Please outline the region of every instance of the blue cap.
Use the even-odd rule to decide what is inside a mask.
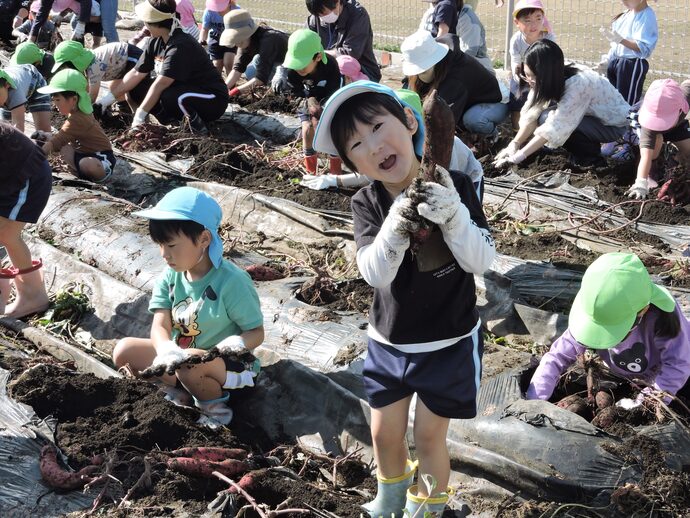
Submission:
[[[336,91],[325,104],[316,129],[313,144],[313,148],[317,151],[337,156],[338,152],[332,140],[331,133],[331,123],[339,107],[347,100],[356,95],[364,93],[381,93],[392,96],[404,107],[411,108],[418,122],[418,130],[413,136],[413,141],[415,152],[418,156],[422,156],[425,130],[422,115],[414,107],[400,98],[393,89],[381,84],[366,80],[360,80],[352,83]]]
[[[152,208],[134,212],[133,215],[156,220],[184,220],[193,221],[203,226],[211,233],[212,239],[209,248],[209,257],[214,267],[219,267],[222,260],[223,246],[217,231],[222,219],[222,211],[218,203],[207,193],[192,187],[180,187],[169,192]]]

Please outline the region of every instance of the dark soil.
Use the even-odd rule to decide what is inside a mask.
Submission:
[[[271,91],[266,88],[259,88],[254,94],[238,98],[235,102],[248,111],[252,111],[256,112],[261,111],[279,113],[295,116],[304,100],[300,98],[294,98],[282,95],[274,95]]]
[[[356,311],[362,313],[368,313],[373,297],[373,288],[361,279],[337,282],[327,277],[317,277],[306,282],[296,293],[297,299],[314,306],[324,307],[334,311]]]

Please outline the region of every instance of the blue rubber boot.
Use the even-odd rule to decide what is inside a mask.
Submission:
[[[441,493],[432,497],[418,496],[418,485],[412,485],[407,492],[407,499],[405,507],[405,516],[411,518],[440,518],[443,514],[445,508],[453,489],[449,488],[445,493]]]
[[[406,468],[404,474],[394,478],[386,479],[377,474],[378,485],[376,498],[372,501],[367,503],[362,506],[371,518],[402,518],[408,489],[412,484],[415,472],[418,464],[408,459]]]

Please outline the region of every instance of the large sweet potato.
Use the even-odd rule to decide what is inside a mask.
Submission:
[[[41,476],[45,483],[52,488],[64,490],[69,490],[80,489],[90,482],[94,479],[93,474],[100,469],[98,466],[92,465],[86,467],[77,472],[72,472],[67,470],[60,466],[57,460],[57,451],[54,445],[50,444],[42,448],[40,456],[40,468]]]

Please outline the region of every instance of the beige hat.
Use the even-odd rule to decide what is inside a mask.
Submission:
[[[135,12],[138,18],[145,23],[158,23],[167,20],[172,19],[174,15],[173,13],[167,13],[160,11],[151,5],[148,0],[145,0],[135,6]]]
[[[234,9],[223,16],[225,29],[222,33],[219,42],[221,46],[234,47],[241,42],[251,37],[256,31],[258,27],[247,10],[241,9]]]

